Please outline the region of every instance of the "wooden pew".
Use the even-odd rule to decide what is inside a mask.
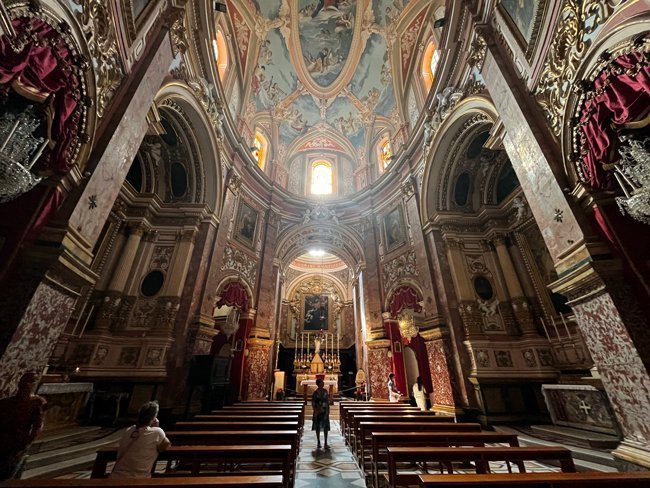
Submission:
[[[386,417],[396,417],[408,415],[410,416],[427,417],[432,417],[436,416],[436,413],[431,411],[423,412],[418,409],[413,409],[410,407],[407,409],[363,409],[359,410],[355,409],[346,410],[345,426],[348,437],[355,432],[355,419],[357,416],[378,415]],[[444,416],[448,421],[453,421],[455,417],[448,416]]]
[[[551,472],[547,473],[513,473],[446,475],[419,475],[420,487],[425,488],[496,488],[515,486],[529,488],[554,488],[567,487],[576,488],[609,487],[614,486],[624,488],[647,488],[650,484],[650,472],[592,472],[564,473]]]
[[[179,477],[136,479],[113,479],[109,478],[101,479],[38,479],[16,480],[0,483],[0,487],[15,488],[23,487],[42,488],[80,487],[115,488],[144,487],[182,488],[189,486],[200,488],[243,488],[247,487],[260,488],[280,488],[284,486],[281,475],[248,476],[234,475],[232,476],[188,477]]]
[[[354,443],[358,446],[354,452],[357,456],[360,465],[363,466],[363,460],[366,454],[371,452],[372,446],[372,433],[386,432],[390,431],[395,432],[426,432],[430,433],[437,432],[467,432],[476,433],[481,432],[481,428],[480,424],[474,423],[465,423],[433,422],[429,421],[423,422],[405,422],[395,419],[394,421],[388,422],[375,421],[363,422],[359,423],[359,432],[356,438],[357,442]]]
[[[236,421],[193,422],[189,421],[177,422],[175,426],[175,430],[209,430],[213,431],[236,430],[282,430],[298,428],[298,421],[258,421]]]
[[[424,422],[441,423],[454,423],[454,417],[428,415],[424,412],[410,412],[407,414],[402,413],[395,415],[391,414],[387,415],[383,413],[379,414],[353,414],[350,419],[349,430],[350,444],[355,450],[359,441],[360,432],[359,427],[359,422],[389,422],[398,421],[402,423]],[[421,416],[420,413],[426,414]]]
[[[290,444],[293,448],[293,458],[297,459],[299,452],[301,433],[299,429],[291,430],[265,430],[243,431],[169,431],[166,433],[173,445],[247,445],[254,444],[259,445]]]
[[[285,416],[297,416],[300,424],[301,429],[304,428],[304,409],[270,409],[260,408],[256,409],[246,408],[238,409],[216,410],[209,414],[196,415],[193,419],[202,420],[209,420],[213,417],[218,416],[229,416],[252,417],[254,418],[259,417],[263,418],[267,417],[271,417],[275,418]]]
[[[349,419],[352,414],[358,411],[368,411],[380,413],[383,412],[399,411],[404,413],[421,411],[418,407],[406,406],[400,406],[399,408],[378,406],[373,407],[365,406],[363,407],[353,406],[347,407],[340,407],[340,417],[341,433],[345,436],[345,431],[347,428],[349,423]]]
[[[172,446],[158,455],[158,461],[167,461],[165,476],[194,476],[205,475],[212,476],[225,474],[230,471],[226,468],[235,464],[239,467],[245,464],[271,463],[280,465],[283,482],[288,486],[292,485],[295,472],[293,450],[291,444],[255,445],[240,445],[188,446]],[[108,474],[106,470],[108,462],[116,461],[117,449],[113,448],[99,449],[91,474],[91,478],[105,478]]]
[[[419,483],[419,474],[398,474],[397,463],[423,463],[426,470],[428,463],[438,463],[441,474],[444,473],[443,466],[447,467],[449,474],[453,474],[451,467],[453,463],[474,463],[477,474],[490,473],[489,461],[506,461],[510,472],[510,463],[517,463],[521,472],[524,472],[523,461],[548,461],[559,462],[561,470],[565,472],[575,472],[575,467],[570,450],[564,448],[546,447],[517,447],[499,448],[495,447],[461,448],[413,447],[388,447],[388,472],[386,476],[389,487],[393,488],[400,485],[410,485]]]
[[[460,432],[456,431],[450,432],[378,432],[373,431],[370,433],[372,446],[369,464],[364,457],[362,466],[366,475],[368,471],[368,465],[374,488],[379,487],[380,463],[387,461],[387,447],[419,447],[423,446],[438,447],[464,446],[483,447],[487,444],[502,443],[507,444],[511,447],[519,447],[518,435],[514,434],[506,434],[490,432]],[[458,426],[467,424],[454,424]]]

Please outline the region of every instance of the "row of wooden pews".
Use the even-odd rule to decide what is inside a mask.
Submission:
[[[176,423],[174,429],[166,432],[173,445],[158,456],[158,463],[165,462],[164,472],[155,472],[152,479],[108,479],[108,465],[116,460],[117,448],[105,448],[98,451],[90,480],[25,480],[8,482],[0,486],[15,487],[53,487],[68,486],[127,487],[146,486],[177,487],[186,486],[222,488],[227,487],[243,487],[266,488],[292,487],[295,479],[296,465],[305,415],[305,405],[301,402],[261,402],[257,403],[241,403],[213,412],[209,415],[201,415],[190,421]]]
[[[576,488],[598,486],[614,482],[624,487],[650,487],[650,473],[577,473],[569,449],[552,447],[520,447],[516,435],[482,431],[481,426],[475,423],[456,423],[455,418],[417,410],[405,404],[373,402],[341,402],[340,409],[342,434],[347,444],[356,456],[369,482],[375,488],[379,488],[386,483],[390,487],[404,486],[439,487],[486,487],[523,486],[535,488],[548,488],[572,485]],[[562,472],[526,473],[525,461],[537,461],[559,466]],[[490,462],[504,462],[509,473],[491,473]],[[455,474],[454,466],[465,471],[472,470],[472,474]]]

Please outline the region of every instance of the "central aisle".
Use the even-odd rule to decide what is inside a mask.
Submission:
[[[305,428],[303,436],[299,455],[295,488],[300,488],[308,486],[315,488],[331,487],[333,488],[366,487],[365,479],[356,462],[353,455],[346,445],[340,431],[340,425],[338,420],[330,420],[331,428],[329,435],[328,442],[331,446],[331,450],[316,449],[317,444],[315,432],[311,430],[311,407],[306,412]],[[338,418],[338,406],[333,406],[331,418]],[[321,443],[323,438],[321,432]]]

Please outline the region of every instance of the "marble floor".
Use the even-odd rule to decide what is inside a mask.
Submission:
[[[305,421],[305,428],[298,460],[295,488],[300,488],[308,486],[315,488],[336,487],[366,487],[366,481],[353,455],[347,447],[340,433],[340,428],[338,420],[334,420],[330,422],[332,429],[329,434],[328,443],[332,447],[328,450],[317,448],[315,432],[311,431],[311,421]],[[321,443],[323,435],[321,432]]]

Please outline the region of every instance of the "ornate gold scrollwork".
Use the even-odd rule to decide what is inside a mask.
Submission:
[[[71,0],[82,8],[77,16],[88,42],[88,47],[93,59],[93,67],[95,74],[97,103],[96,112],[98,117],[102,117],[125,76],[123,65],[119,54],[114,20],[107,2],[100,0]]]
[[[552,129],[555,135],[559,136],[563,127],[562,120],[565,106],[573,88],[576,73],[590,46],[595,33],[623,0],[600,1],[596,0],[565,0],[563,7],[557,21],[556,32],[551,45],[541,74],[539,83],[534,93],[537,100],[544,111]]]

